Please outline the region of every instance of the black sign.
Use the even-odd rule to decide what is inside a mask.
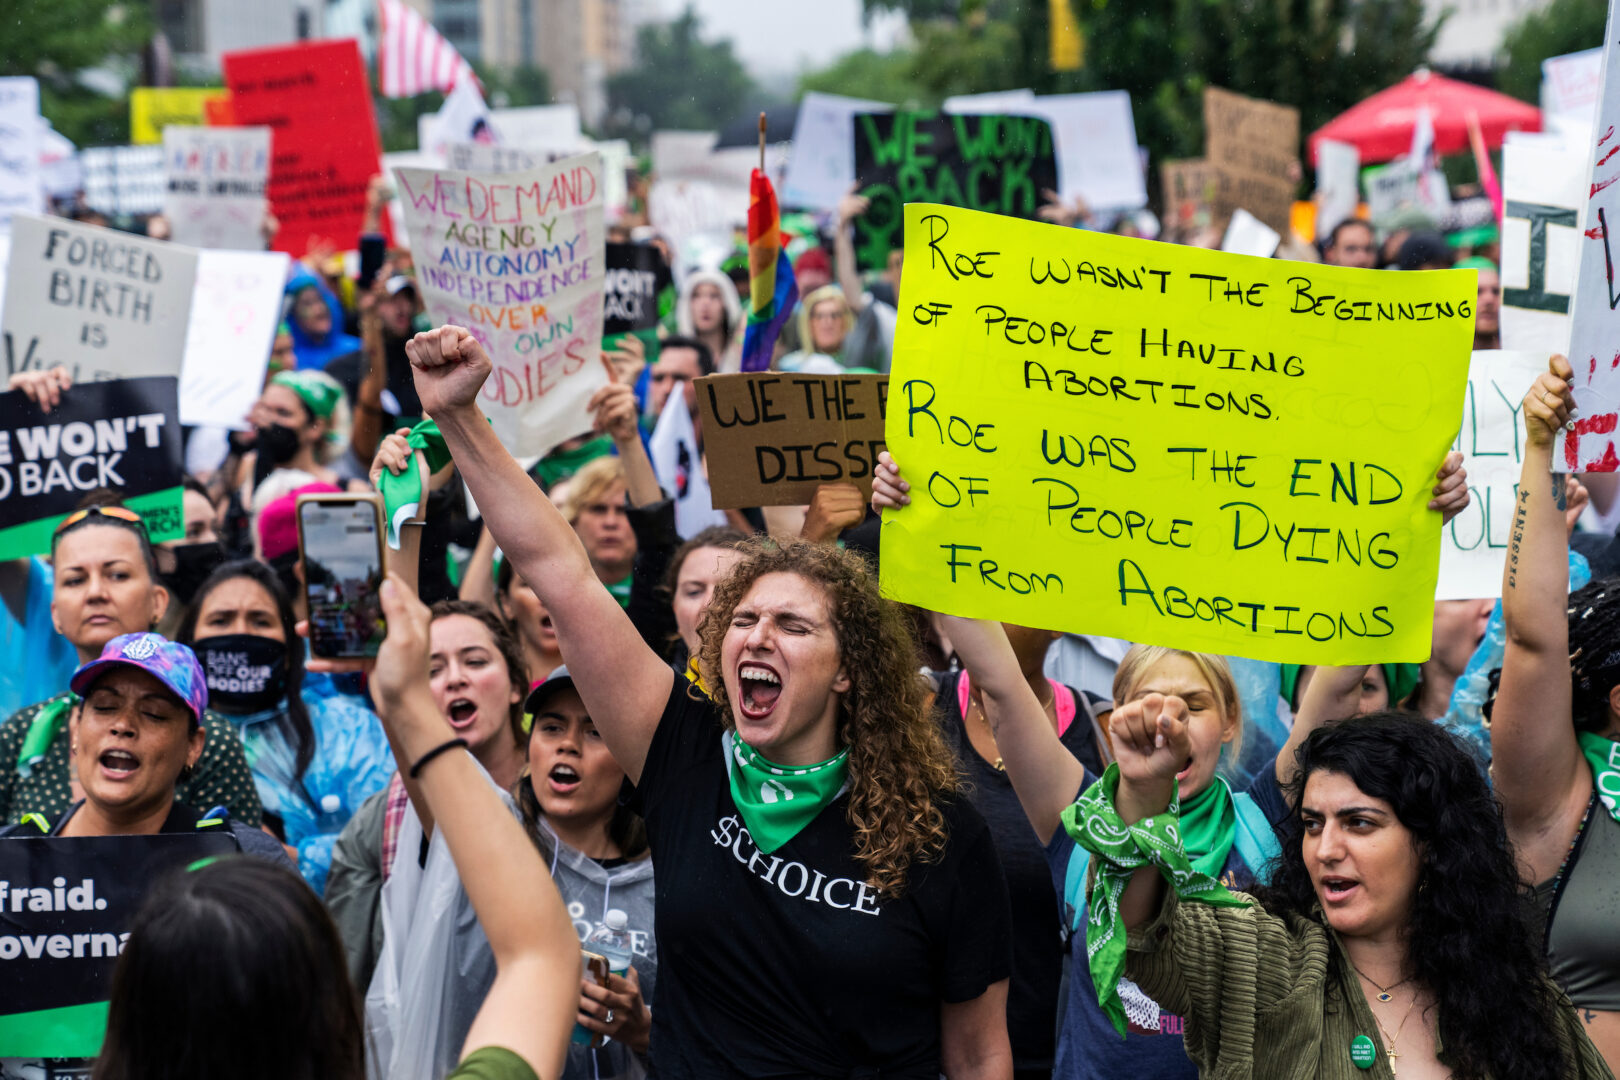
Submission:
[[[673,283],[670,270],[660,250],[649,244],[625,243],[606,243],[604,299],[604,337],[654,328],[658,321],[658,296]]]
[[[122,492],[129,507],[142,513],[153,542],[181,537],[184,531],[179,486],[183,477],[177,377],[163,376],[76,384],[62,395],[61,404],[46,415],[20,391],[0,394],[0,560],[47,552],[55,525],[75,508],[87,491],[106,486]]]
[[[237,844],[228,832],[80,838],[41,837],[0,839],[0,1036],[5,1057],[92,1058],[101,1048],[112,971],[127,938],[127,931],[149,887],[161,874],[204,857],[237,852]]]
[[[1034,220],[1044,201],[1042,192],[1058,188],[1055,150],[1050,124],[1039,118],[999,115],[954,115],[902,112],[856,114],[854,121],[854,163],[861,194],[872,200],[868,211],[856,220],[856,254],[861,267],[882,268],[890,250],[903,246],[903,205],[914,202],[939,203]]]

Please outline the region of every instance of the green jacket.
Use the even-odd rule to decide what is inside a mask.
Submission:
[[[41,759],[23,776],[19,760],[24,740],[35,717],[47,705],[67,695],[63,694],[17,711],[0,726],[0,823],[16,824],[28,813],[38,813],[52,822],[71,806],[68,729],[65,721]],[[237,731],[228,719],[210,710],[204,713],[205,745],[190,777],[176,784],[176,799],[203,813],[223,804],[235,819],[258,828],[263,810]]]
[[[1181,901],[1168,889],[1165,904],[1152,924],[1129,933],[1125,974],[1164,1009],[1185,1017],[1184,1046],[1203,1077],[1304,1080],[1391,1080],[1392,1075],[1375,1020],[1337,936],[1319,923],[1297,915],[1273,916],[1256,903],[1244,909]],[[1612,1076],[1567,1001],[1560,1013],[1559,1040],[1572,1051],[1576,1080],[1612,1080]],[[1371,1068],[1361,1069],[1351,1059],[1351,1041],[1364,1034],[1378,1050]]]

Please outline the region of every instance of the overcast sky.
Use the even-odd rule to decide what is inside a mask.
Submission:
[[[738,56],[758,78],[793,76],[802,68],[823,66],[842,53],[869,44],[878,49],[888,49],[905,25],[903,16],[878,16],[869,30],[861,25],[861,0],[690,0],[703,18],[705,38],[731,37]],[[669,16],[677,15],[687,0],[656,0],[656,9]]]

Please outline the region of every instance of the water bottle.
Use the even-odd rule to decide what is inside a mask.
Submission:
[[[622,976],[630,969],[633,954],[627,914],[620,909],[609,909],[605,914],[601,925],[586,940],[583,946],[584,951],[602,956],[607,962],[611,974]],[[571,1040],[575,1044],[585,1046],[594,1045],[599,1036],[576,1023]]]

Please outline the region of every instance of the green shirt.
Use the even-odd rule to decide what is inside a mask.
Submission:
[[[1257,902],[1243,909],[1182,902],[1167,889],[1165,904],[1152,924],[1129,933],[1126,975],[1165,1010],[1185,1017],[1185,1051],[1204,1077],[1288,1078],[1310,1076],[1323,1080],[1392,1080],[1381,1036],[1356,976],[1335,935],[1321,924],[1295,914],[1281,917],[1266,912]],[[1565,999],[1557,1037],[1575,1062],[1574,1079],[1598,1080],[1612,1075],[1583,1029],[1572,1006]],[[1370,1068],[1362,1069],[1351,1060],[1351,1044],[1359,1035],[1369,1038],[1378,1051]]]
[[[538,1080],[536,1073],[523,1058],[509,1050],[498,1047],[483,1047],[466,1056],[446,1080]]]
[[[16,824],[27,814],[36,812],[52,822],[71,806],[68,727],[65,721],[40,761],[35,764],[26,777],[19,773],[19,756],[30,725],[42,708],[66,694],[21,709],[0,725],[0,824]],[[236,730],[228,719],[210,710],[204,713],[205,746],[189,778],[176,784],[176,799],[203,813],[223,804],[237,820],[257,828],[263,819],[260,800]]]

